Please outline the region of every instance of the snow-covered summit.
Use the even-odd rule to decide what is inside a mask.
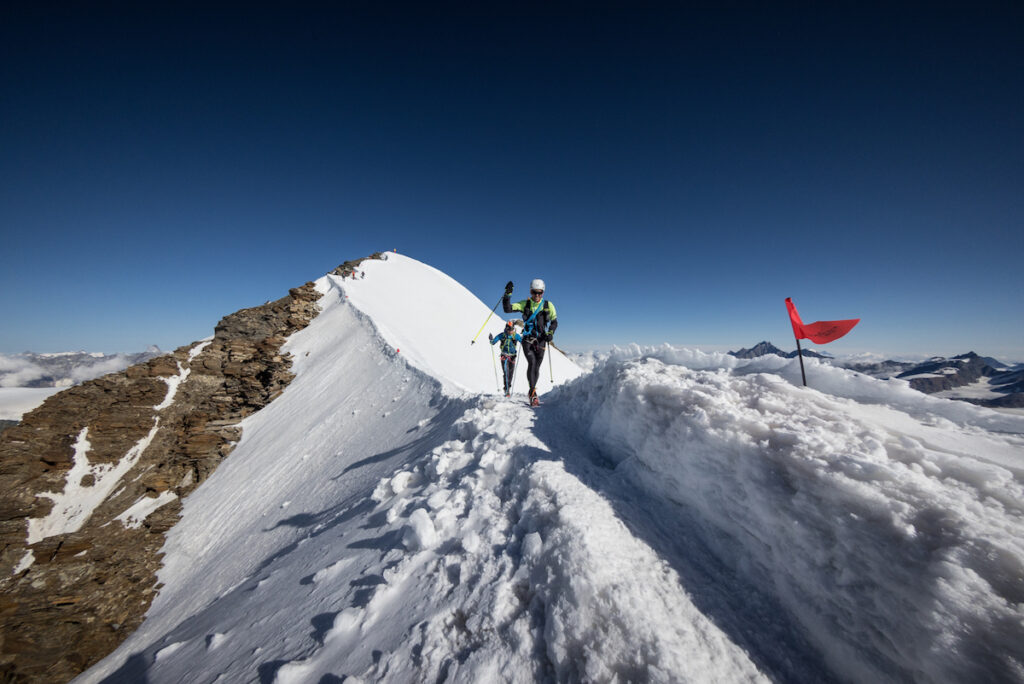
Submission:
[[[386,259],[367,259],[360,263],[361,272],[349,278],[329,274],[317,282],[318,291],[328,293],[336,288],[350,303],[367,316],[382,338],[413,365],[441,381],[447,390],[486,393],[496,391],[495,349],[488,343],[487,335],[503,332],[504,320],[518,318],[519,314],[490,313],[490,309],[466,288],[446,274],[412,258],[396,253],[386,253]],[[552,386],[579,376],[583,371],[555,348],[545,359],[538,386],[540,394],[550,390]],[[517,366],[516,388],[526,391],[525,360]],[[473,337],[489,317],[487,325],[472,345]]]
[[[242,441],[221,467],[185,501],[182,521],[168,534],[160,593],[142,626],[116,652],[82,676],[81,681],[442,682],[625,681],[1024,681],[1024,418],[920,394],[903,381],[887,382],[806,359],[812,389],[802,388],[798,361],[769,356],[751,360],[670,347],[617,349],[586,373],[556,364],[556,383],[539,410],[496,396],[488,349],[468,343],[489,310],[443,273],[392,253],[386,261],[365,260],[356,279],[328,276],[317,282],[322,313],[286,342],[296,377],[279,398],[244,421]]]

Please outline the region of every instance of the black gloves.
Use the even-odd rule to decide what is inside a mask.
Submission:
[[[511,295],[513,291],[514,287],[512,281],[510,281],[506,284],[505,289],[505,295]]]
[[[493,344],[493,338],[494,338],[493,334],[490,334],[489,332],[488,336],[489,342],[490,340]]]
[[[544,336],[544,339],[549,342],[553,340],[553,331],[547,331]]]

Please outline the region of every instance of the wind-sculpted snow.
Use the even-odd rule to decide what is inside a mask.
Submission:
[[[881,380],[852,370],[834,366],[812,358],[804,358],[809,387],[831,395],[851,399],[863,404],[878,404],[892,407],[925,421],[937,424],[943,420],[950,421],[942,424],[955,429],[962,424],[981,427],[996,432],[1021,432],[1024,428],[1024,416],[1003,414],[962,402],[949,401],[913,390],[906,380],[897,379]],[[767,373],[779,375],[795,386],[802,383],[799,360],[770,355],[749,359],[741,359],[725,353],[711,353],[693,349],[676,347],[667,344],[659,346],[634,345],[614,348],[590,364],[591,369],[603,362],[621,363],[639,358],[657,359],[667,364],[683,366],[695,370],[730,370],[736,374]]]
[[[614,358],[556,395],[570,418],[617,466],[617,471],[691,524],[722,564],[737,571],[741,590],[773,595],[821,652],[836,677],[856,681],[1024,681],[1024,513],[1024,420],[917,395],[914,403],[901,388],[836,369],[813,368],[818,384],[872,403],[868,404],[793,386],[793,368],[784,359],[770,364],[778,374],[757,373],[758,364],[734,364],[715,370],[696,370],[643,355],[630,361]],[[989,433],[977,425],[993,425],[1017,435]]]

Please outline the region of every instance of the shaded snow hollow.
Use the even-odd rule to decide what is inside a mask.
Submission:
[[[674,348],[621,350],[586,374],[559,356],[553,368],[557,385],[539,410],[496,396],[487,346],[468,344],[489,309],[446,275],[406,257],[391,254],[386,262],[365,261],[366,280],[318,280],[323,312],[287,343],[297,377],[281,397],[245,421],[242,441],[216,473],[184,502],[183,519],[168,536],[162,589],[142,626],[112,655],[80,677],[80,681],[212,682],[781,681],[1024,681],[1024,418],[915,393],[908,385],[808,362],[813,390],[799,387],[799,367],[794,360],[763,358],[750,361]]]

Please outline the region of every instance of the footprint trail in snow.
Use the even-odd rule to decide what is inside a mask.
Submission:
[[[372,496],[402,542],[363,574],[381,578],[363,607],[339,611],[319,648],[305,658],[283,664],[275,675],[278,682],[320,681],[325,675],[353,675],[365,680],[430,681],[457,676],[457,681],[554,680],[611,681],[618,677],[628,681],[671,679],[682,676],[738,681],[758,679],[757,669],[690,601],[675,572],[626,529],[606,502],[567,471],[533,434],[534,411],[518,403],[484,399],[455,423],[456,438],[443,443],[408,468],[380,482]],[[403,625],[400,641],[392,652],[371,654],[365,669],[352,671],[351,651],[380,624]],[[407,596],[422,597],[410,605]]]

